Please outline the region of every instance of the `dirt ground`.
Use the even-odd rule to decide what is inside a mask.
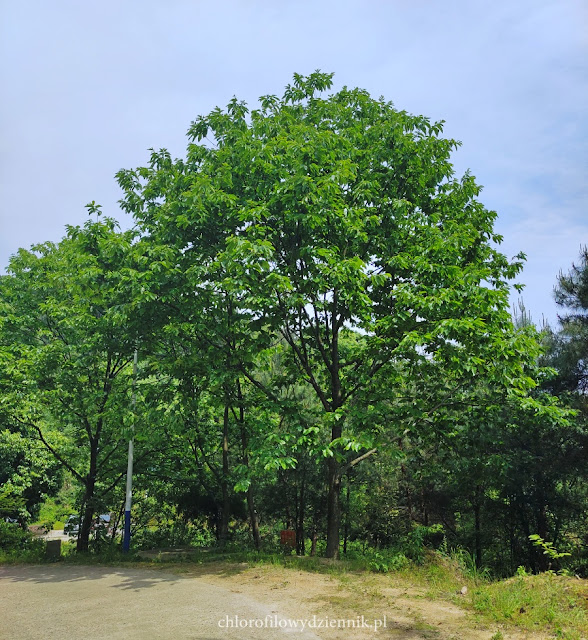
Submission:
[[[319,574],[278,567],[264,566],[233,571],[211,572],[204,566],[194,569],[186,569],[186,575],[198,576],[213,584],[221,584],[237,593],[246,594],[259,602],[269,604],[287,617],[302,617],[333,621],[360,621],[358,626],[347,628],[326,628],[326,624],[316,630],[317,635],[325,640],[392,638],[399,640],[490,640],[498,632],[502,633],[502,640],[548,640],[549,636],[542,634],[511,631],[495,625],[491,627],[477,623],[469,613],[452,603],[428,598],[422,589],[396,586],[391,576],[375,574],[352,574],[345,576]],[[386,622],[378,630],[375,621]],[[365,623],[371,626],[361,626],[362,616]]]
[[[212,640],[220,638],[283,639],[286,635],[304,640],[329,640],[387,638],[403,640],[490,640],[499,629],[480,626],[460,608],[448,602],[427,599],[420,590],[395,586],[387,576],[332,576],[270,566],[251,568],[246,566],[218,564],[164,566],[160,569],[96,567],[57,564],[37,566],[0,566],[0,639],[8,640],[48,637],[98,639],[177,639]],[[503,640],[543,640],[546,636],[510,632],[501,629]]]

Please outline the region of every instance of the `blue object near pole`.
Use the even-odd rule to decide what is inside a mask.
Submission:
[[[131,518],[131,514],[130,510],[125,512],[124,529],[123,548],[123,552],[125,553],[129,552],[130,548],[130,534]]]

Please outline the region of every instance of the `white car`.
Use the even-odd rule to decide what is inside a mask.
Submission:
[[[64,533],[73,536],[77,536],[79,532],[79,515],[70,515],[64,524]]]
[[[67,519],[64,525],[64,533],[74,536],[78,535],[80,527],[80,520],[78,515],[70,515]],[[105,532],[110,532],[110,526],[111,518],[110,514],[103,514],[98,516],[92,525],[91,530],[95,531],[99,529]]]

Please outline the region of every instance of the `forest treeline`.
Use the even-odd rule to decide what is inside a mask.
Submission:
[[[555,559],[529,537],[535,535],[569,556],[568,564],[581,573],[586,563],[586,356],[588,352],[588,252],[556,284],[556,300],[562,307],[561,327],[537,329],[522,311],[513,319],[509,311],[509,293],[525,259],[522,254],[509,261],[498,249],[501,239],[493,229],[496,214],[477,200],[481,189],[469,173],[456,178],[450,159],[457,142],[442,137],[443,124],[411,115],[354,88],[327,95],[333,76],[317,72],[307,77],[296,75],[281,97],[265,95],[255,111],[236,100],[191,123],[186,158],[173,160],[167,150],[153,151],[146,166],[118,172],[122,208],[133,220],[133,229],[124,232],[92,202],[84,226],[68,228],[61,242],[41,244],[13,255],[0,285],[0,510],[27,523],[46,499],[71,484],[81,520],[77,549],[87,551],[95,515],[124,510],[128,441],[134,441],[133,532],[146,543],[191,541],[272,545],[280,528],[295,530],[297,553],[322,553],[333,558],[356,546],[402,549],[409,557],[426,545],[464,548],[498,575],[511,575],[520,565],[539,572]]]

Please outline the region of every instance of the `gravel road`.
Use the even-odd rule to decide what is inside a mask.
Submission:
[[[262,604],[245,594],[211,583],[200,577],[175,575],[156,570],[56,565],[37,566],[0,566],[0,639],[5,640],[48,638],[55,640],[111,640],[156,640],[212,640],[233,638],[273,640],[291,638],[302,640],[316,640],[320,637],[308,629],[302,631],[284,627],[287,620],[275,607]]]

